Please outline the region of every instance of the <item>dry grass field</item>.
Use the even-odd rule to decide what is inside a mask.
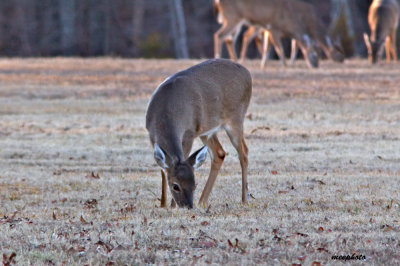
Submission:
[[[191,265],[213,264],[246,265],[337,264],[332,255],[364,255],[366,260],[342,262],[354,264],[395,265],[400,259],[400,64],[379,64],[371,67],[366,60],[348,60],[343,65],[324,61],[318,69],[308,69],[302,60],[284,69],[278,62],[269,62],[265,70],[259,70],[258,61],[245,62],[253,77],[253,96],[245,123],[245,134],[249,149],[249,188],[251,197],[247,206],[241,204],[240,167],[236,152],[224,133],[220,132],[220,139],[228,154],[211,195],[208,209],[197,206],[192,210],[159,208],[161,185],[160,170],[153,158],[153,153],[144,124],[147,103],[154,89],[168,76],[201,61],[154,60],[100,59],[4,59],[0,60],[0,247],[3,263],[15,263],[19,265],[86,265],[160,264]],[[197,188],[195,198],[197,202],[210,168],[210,158],[196,173]],[[198,140],[192,149],[202,146]]]

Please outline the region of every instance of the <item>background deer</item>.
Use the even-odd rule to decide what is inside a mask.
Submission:
[[[364,40],[367,47],[369,61],[372,63],[376,63],[378,59],[382,56],[383,50],[383,44],[385,41],[385,50],[387,63],[391,61],[391,54],[394,61],[397,61],[396,44],[396,32],[398,24],[399,14],[399,6],[396,0],[374,0],[369,8],[368,21],[371,32],[370,38],[365,32],[364,35]]]
[[[325,54],[327,58],[337,62],[344,62],[344,55],[339,45],[333,45],[328,34],[328,28],[324,26],[313,5],[309,3],[297,0],[291,1],[292,8],[299,17],[300,21],[304,24],[311,39],[315,40],[318,47],[320,47]],[[240,61],[243,62],[250,41],[255,38],[257,47],[262,55],[261,67],[264,67],[266,61],[269,48],[269,42],[277,39],[277,36],[273,37],[270,32],[261,27],[251,24],[243,35],[243,38],[241,52]],[[297,55],[297,44],[295,39],[292,39],[291,46],[291,63],[293,63]],[[279,55],[282,63],[285,64],[283,51],[279,50],[279,47],[276,47],[277,54]],[[233,45],[235,42],[238,34],[235,34],[233,38]],[[261,47],[260,40],[264,38],[264,43]],[[221,15],[219,15],[219,20],[221,21]],[[231,56],[231,59],[236,58]],[[283,35],[280,32],[279,35]]]
[[[222,128],[225,130],[238,153],[242,172],[242,202],[247,203],[247,183],[248,149],[245,142],[243,132],[243,122],[250,101],[252,90],[252,82],[250,74],[244,67],[229,60],[219,59],[213,59],[194,66],[172,76],[159,85],[151,98],[146,114],[146,127],[149,133],[151,143],[154,148],[154,157],[157,163],[166,172],[167,178],[163,177],[163,191],[166,191],[167,182],[174,200],[180,207],[193,208],[193,195],[195,188],[195,182],[194,169],[198,168],[205,160],[208,146],[212,158],[211,168],[207,182],[200,198],[199,204],[207,205],[209,196],[225,156],[225,152],[217,137],[218,130]],[[205,146],[195,152],[189,156],[193,142],[196,137],[200,137]],[[166,197],[160,205],[165,206]]]
[[[300,48],[305,56],[307,62],[310,67],[318,67],[318,57],[311,43],[309,35],[292,6],[293,1],[285,0],[215,0],[214,5],[221,14],[223,23],[221,28],[214,34],[214,51],[215,57],[219,58],[221,53],[222,41],[236,31],[238,26],[253,24],[264,28],[270,32],[271,36],[271,42],[277,49],[278,54],[281,55],[283,50],[281,42],[283,36],[297,39]],[[227,43],[228,51],[233,49],[232,43]]]

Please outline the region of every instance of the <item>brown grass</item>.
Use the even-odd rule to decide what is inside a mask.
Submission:
[[[245,126],[246,139],[250,149],[249,186],[252,197],[247,207],[240,204],[240,168],[236,154],[225,135],[221,133],[222,144],[228,153],[210,199],[211,207],[207,209],[197,207],[193,210],[158,209],[161,181],[144,126],[144,115],[148,99],[158,84],[171,74],[200,61],[55,58],[51,59],[0,59],[0,247],[5,262],[15,251],[16,257],[10,259],[21,265],[65,264],[98,264],[167,263],[180,265],[213,263],[234,265],[251,264],[310,264],[315,261],[325,264],[336,264],[331,255],[365,254],[367,263],[393,265],[400,260],[400,139],[400,64],[369,66],[365,60],[349,60],[343,65],[323,61],[319,69],[310,70],[300,61],[286,69],[271,61],[264,71],[258,69],[258,61],[244,62],[254,77],[254,93]],[[197,173],[197,200],[206,180],[210,164],[209,160]]]

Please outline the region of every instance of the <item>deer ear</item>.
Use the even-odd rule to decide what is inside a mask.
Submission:
[[[204,162],[207,157],[208,146],[204,146],[198,150],[191,155],[187,160],[189,164],[193,166],[194,169],[196,169],[200,167]]]
[[[368,33],[364,33],[363,35],[364,39],[364,41],[369,52],[371,49],[372,51],[371,46],[371,45],[369,37],[367,34]]]
[[[154,145],[154,157],[158,165],[164,169],[168,168],[168,166],[166,162],[166,157],[164,152],[159,146],[156,142]]]

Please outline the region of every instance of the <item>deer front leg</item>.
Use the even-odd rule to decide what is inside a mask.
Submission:
[[[225,40],[225,42],[227,49],[229,55],[231,60],[233,61],[237,61],[235,60],[237,59],[234,47],[234,43],[232,39],[232,37],[227,37]]]
[[[162,182],[162,188],[161,199],[161,203],[160,207],[162,208],[166,208],[167,206],[167,179],[163,171],[164,170],[161,170]]]
[[[385,46],[386,62],[389,63],[390,63],[391,59],[391,41],[389,36],[386,37]]]
[[[280,59],[281,63],[285,68],[286,66],[286,64],[285,55],[282,43],[282,36],[279,32],[270,30],[270,37],[269,35],[272,45],[273,43],[274,48]]]
[[[260,67],[263,69],[265,67],[266,61],[268,57],[269,44],[270,34],[268,31],[264,30],[263,35],[263,41],[262,54],[262,58]]]
[[[297,57],[298,50],[297,45],[297,41],[293,38],[292,37],[291,44],[291,52],[290,63],[293,65]]]
[[[214,184],[219,171],[221,167],[224,160],[226,154],[218,140],[217,136],[213,135],[208,140],[207,137],[201,137],[202,142],[207,145],[211,152],[212,152],[213,160],[211,164],[211,168],[208,179],[205,186],[200,198],[199,203],[199,205],[206,207],[208,203],[208,199]]]
[[[241,51],[240,56],[240,63],[244,62],[245,58],[251,38],[252,38],[256,30],[257,29],[253,26],[250,26],[246,31],[243,36],[242,43]]]
[[[396,30],[395,30],[389,35],[390,39],[390,52],[392,56],[393,60],[396,64],[397,60],[397,56],[396,45]]]
[[[214,35],[214,54],[215,58],[221,58],[221,55],[223,42],[233,31],[235,27],[236,23],[237,22],[227,22],[223,24],[223,25]]]

